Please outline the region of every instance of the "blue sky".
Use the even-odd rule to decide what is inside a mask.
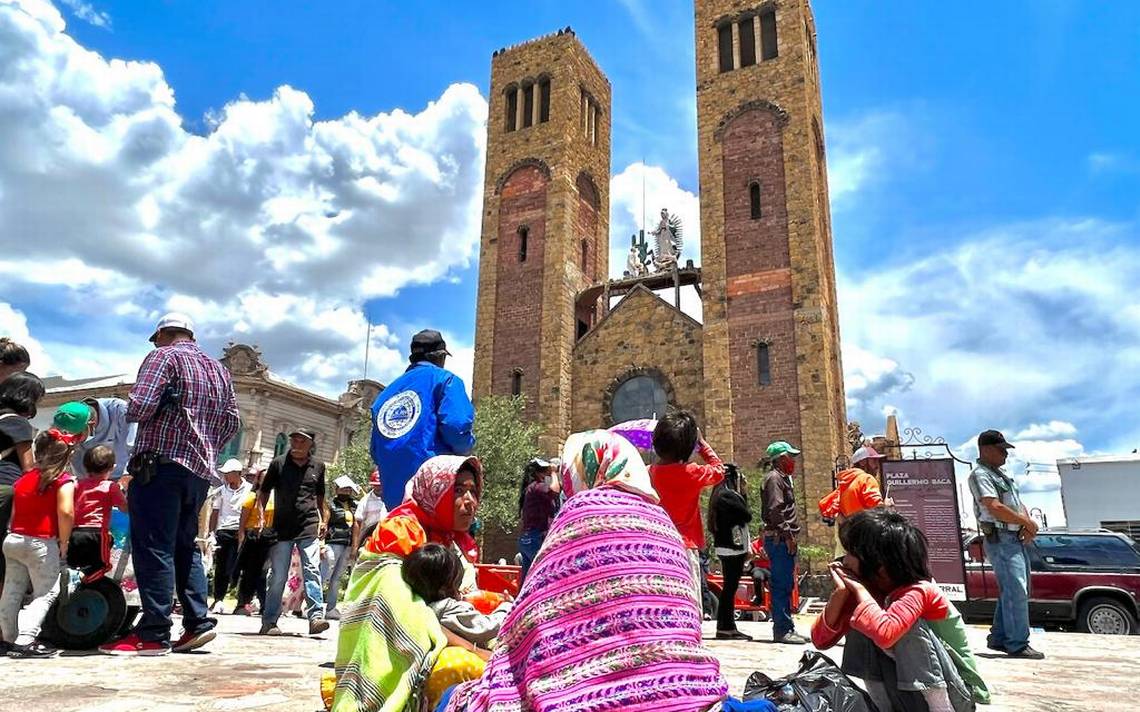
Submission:
[[[195,313],[207,343],[218,349],[229,338],[259,342],[273,368],[292,380],[335,395],[361,368],[366,313],[375,324],[372,376],[398,373],[407,336],[427,323],[442,328],[456,346],[460,372],[470,372],[487,85],[492,50],[571,25],[613,83],[612,244],[635,230],[643,180],[653,206],[666,205],[686,218],[687,251],[697,258],[697,191],[692,4],[682,1],[415,3],[377,2],[136,2],[0,0],[0,78],[0,130],[15,140],[0,149],[0,241],[7,255],[0,329],[33,343],[43,370],[78,377],[133,370],[154,317],[170,307]],[[1140,276],[1140,121],[1140,4],[1029,1],[990,4],[985,11],[948,3],[816,2],[849,412],[875,432],[888,412],[947,440],[966,456],[971,435],[992,425],[1020,437],[1027,460],[1049,463],[1057,457],[1140,448],[1140,427],[1132,416],[1140,385],[1140,308],[1132,291]],[[1055,499],[1056,479],[1042,474],[1025,481]]]

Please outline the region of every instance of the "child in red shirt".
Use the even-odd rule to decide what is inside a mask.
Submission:
[[[96,446],[85,453],[83,461],[87,476],[80,479],[75,486],[75,520],[67,551],[67,562],[70,567],[81,571],[85,577],[99,578],[109,566],[111,542],[109,533],[111,508],[115,507],[125,512],[127,508],[126,499],[118,482],[108,479],[116,466],[114,451],[107,446]]]
[[[659,462],[649,467],[652,484],[660,497],[660,503],[678,529],[689,555],[690,567],[694,573],[695,597],[699,606],[702,600],[701,572],[699,554],[706,544],[700,511],[700,496],[703,489],[716,485],[725,478],[724,464],[710,446],[701,438],[695,417],[689,411],[677,411],[660,419],[653,433],[653,446]],[[695,450],[706,464],[702,465],[688,462]]]
[[[0,631],[4,640],[0,647],[11,657],[37,658],[54,656],[57,650],[36,640],[44,619],[59,592],[60,556],[65,555],[74,517],[74,481],[66,469],[72,458],[76,437],[53,428],[38,435],[34,443],[34,468],[24,473],[13,486],[13,508],[8,534],[3,543],[6,569],[3,591],[0,595]],[[30,585],[34,596],[26,607],[25,628],[19,629],[19,618],[25,594]]]

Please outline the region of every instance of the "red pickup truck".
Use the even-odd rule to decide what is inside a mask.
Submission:
[[[1043,529],[1027,548],[1030,562],[1030,620],[1032,625],[1049,628],[1070,629],[1100,634],[1130,635],[1138,632],[1137,623],[1140,613],[1140,551],[1129,537],[1108,530],[1095,531]],[[980,534],[966,540],[967,601],[956,603],[963,615],[973,621],[992,620],[997,598],[996,578],[989,562],[985,559]]]

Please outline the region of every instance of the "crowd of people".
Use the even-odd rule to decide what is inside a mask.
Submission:
[[[800,450],[784,440],[769,444],[758,509],[750,500],[743,472],[719,458],[688,411],[671,412],[656,423],[649,458],[619,434],[601,430],[572,434],[556,459],[536,458],[526,465],[519,488],[521,584],[516,598],[477,590],[478,545],[472,533],[485,486],[481,462],[471,454],[474,411],[461,380],[444,367],[448,349],[438,332],[424,331],[413,337],[409,367],[373,403],[372,454],[376,464],[366,493],[348,476],[326,484],[326,466],[312,455],[317,435],[301,428],[289,434],[289,448],[262,471],[231,460],[216,468],[218,453],[238,429],[237,404],[227,370],[198,347],[190,319],[173,313],[159,321],[129,399],[91,399],[58,407],[51,427],[37,434],[29,422],[45,392],[24,349],[0,338],[0,515],[5,526],[0,614],[4,653],[17,657],[51,657],[56,651],[38,638],[44,616],[59,592],[61,563],[95,577],[107,569],[110,509],[129,511],[131,552],[142,611],[130,633],[99,648],[106,654],[147,656],[195,650],[212,641],[229,592],[237,587],[235,615],[261,615],[261,635],[280,635],[279,617],[303,606],[311,635],[320,635],[338,618],[335,671],[326,682],[327,704],[336,712],[372,710],[747,710],[772,708],[730,697],[718,662],[701,640],[706,525],[723,578],[715,638],[748,642],[733,618],[737,584],[749,567],[759,598],[768,587],[774,643],[806,645],[793,623],[792,595],[801,530],[793,480]],[[963,711],[990,700],[956,611],[930,575],[925,537],[878,491],[878,453],[864,445],[838,475],[836,491],[819,503],[821,515],[838,523],[838,557],[829,568],[834,590],[811,630],[810,641],[823,650],[845,639],[842,670],[862,681],[880,709]],[[970,485],[1002,593],[988,646],[1016,657],[1041,658],[1028,644],[1025,545],[1037,532],[1002,465],[1011,446],[998,431],[985,431]],[[213,552],[213,604],[209,603],[203,550]],[[171,635],[176,605],[183,629]],[[711,490],[704,517],[699,502]]]

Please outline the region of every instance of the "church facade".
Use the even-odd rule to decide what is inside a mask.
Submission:
[[[684,264],[610,279],[609,206],[611,86],[570,28],[493,54],[477,317],[474,395],[519,394],[527,397],[527,416],[542,424],[541,448],[553,454],[568,433],[683,408],[694,411],[714,449],[746,469],[755,469],[770,441],[783,438],[803,448],[802,473],[795,482],[804,512],[831,489],[836,462],[848,453],[815,26],[809,0],[696,0],[695,24],[702,265]],[[702,321],[698,323],[659,293],[694,287],[701,296]],[[829,539],[814,517],[807,517],[809,539]]]

